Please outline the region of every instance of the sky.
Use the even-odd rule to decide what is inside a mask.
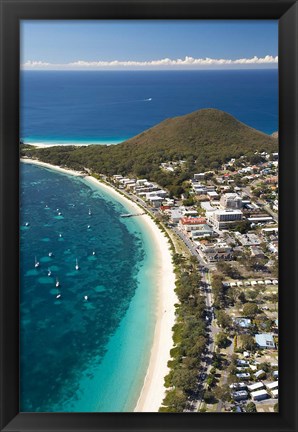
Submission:
[[[232,68],[270,68],[277,67],[278,43],[278,21],[274,20],[238,20],[234,21],[194,20],[109,21],[105,20],[91,21],[36,21],[22,20],[21,25],[21,65],[22,69],[47,70],[74,70],[147,69],[189,69]]]

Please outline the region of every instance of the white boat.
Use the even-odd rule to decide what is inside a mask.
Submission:
[[[30,225],[29,222],[26,222],[25,225],[27,227]]]
[[[37,268],[41,265],[40,264],[36,257],[35,258],[35,268]]]
[[[55,286],[58,288],[60,286],[60,282],[59,281],[57,277]]]
[[[88,300],[88,296],[86,294],[84,297],[85,302],[86,301]]]
[[[61,298],[61,294],[60,293],[56,295],[56,299],[60,299]]]
[[[94,252],[93,250],[92,255],[95,256],[96,254],[95,250]]]
[[[79,270],[78,259],[76,259],[76,263],[75,268],[77,270]]]
[[[62,238],[62,234],[60,232],[59,237],[60,238]]]
[[[58,216],[61,216],[62,214],[62,212],[58,212]]]
[[[90,229],[91,227],[91,225],[89,225],[88,224],[87,229]]]
[[[52,273],[49,267],[48,269],[48,277],[50,277]]]
[[[91,215],[92,215],[92,213],[91,209],[89,209],[88,214]]]
[[[53,257],[53,252],[51,250],[48,254],[49,257]]]

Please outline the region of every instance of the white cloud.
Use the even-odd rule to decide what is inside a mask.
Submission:
[[[235,59],[237,60],[225,59],[199,58],[195,58],[187,56],[183,59],[174,59],[166,58],[157,60],[141,61],[135,61],[131,60],[123,61],[116,60],[112,61],[88,61],[80,60],[73,62],[62,64],[55,64],[42,61],[27,61],[21,65],[23,69],[34,69],[39,70],[43,69],[62,70],[74,70],[119,69],[134,69],[175,68],[187,67],[188,68],[203,68],[207,66],[216,67],[220,66],[255,65],[272,65],[278,63],[278,57],[276,56],[267,55],[260,58],[256,56],[249,58]]]

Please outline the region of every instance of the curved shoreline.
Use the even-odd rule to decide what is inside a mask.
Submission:
[[[161,404],[165,394],[164,379],[168,372],[167,362],[170,358],[170,350],[173,346],[172,333],[172,328],[175,322],[175,305],[178,301],[174,290],[175,286],[175,275],[172,261],[172,257],[168,239],[147,213],[141,217],[150,233],[155,243],[160,260],[157,298],[157,309],[153,343],[151,349],[149,363],[141,392],[133,412],[157,412]],[[112,187],[99,181],[91,176],[84,176],[85,180],[96,185],[115,197],[117,200],[122,201],[131,208],[138,211],[143,210],[142,208],[119,193]],[[28,159],[21,159],[22,162],[34,164],[64,173],[76,176],[82,176],[79,172],[63,168],[36,160]]]

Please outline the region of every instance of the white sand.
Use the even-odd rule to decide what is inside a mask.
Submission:
[[[167,362],[170,358],[170,351],[173,345],[172,338],[172,328],[175,322],[175,305],[178,301],[177,297],[174,291],[175,285],[175,276],[168,239],[153,221],[150,216],[146,214],[142,218],[155,241],[160,264],[157,270],[158,290],[158,306],[155,331],[153,343],[150,355],[150,359],[143,387],[136,406],[134,412],[157,412],[165,395],[164,378],[168,372]],[[142,208],[119,193],[114,189],[90,176],[86,176],[85,179],[94,184],[107,191],[110,195],[114,195],[117,200],[123,201],[134,211],[143,212]],[[32,163],[72,175],[79,176],[80,172],[66,169],[35,160],[27,159],[21,159],[22,162]]]

